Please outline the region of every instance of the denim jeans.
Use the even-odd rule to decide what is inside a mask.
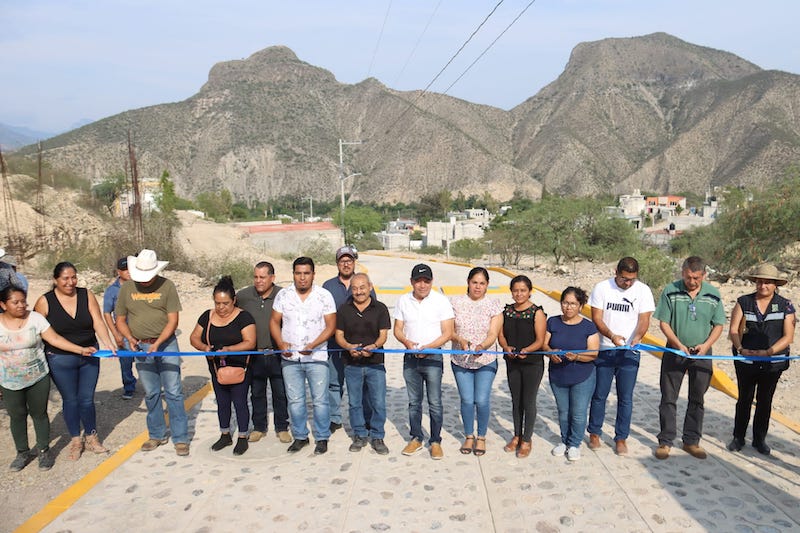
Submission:
[[[422,403],[424,390],[426,388],[430,419],[430,443],[441,443],[441,430],[443,422],[442,389],[441,385],[443,372],[443,361],[426,358],[418,358],[411,354],[406,354],[404,358],[403,373],[409,400],[409,420],[411,437],[423,443],[424,437],[422,426]]]
[[[167,429],[161,397],[162,386],[169,414],[169,421],[172,439],[173,443],[188,443],[188,419],[185,409],[181,381],[181,372],[180,368],[181,360],[179,356],[148,356],[135,356],[137,371],[145,393],[145,403],[148,410],[146,420],[149,436],[153,439],[163,439],[166,435]],[[179,352],[177,337],[173,336],[159,346],[159,351]],[[149,344],[139,342],[140,350],[147,351]]]
[[[306,390],[306,380],[308,383],[311,395],[313,411],[313,426],[312,430],[315,440],[327,440],[330,436],[329,383],[329,373],[327,361],[300,362],[282,359],[282,369],[288,404],[289,415],[293,437],[302,440],[308,438],[309,431],[307,423]]]
[[[137,381],[133,373],[133,369],[134,357],[118,357],[119,362],[124,393],[132,395],[135,391],[135,386]],[[130,351],[129,341],[126,339],[123,340],[123,350]]]
[[[586,427],[590,400],[594,391],[596,383],[596,375],[594,369],[589,377],[580,383],[566,386],[556,384],[551,381],[550,385],[554,396],[558,411],[561,440],[567,447],[580,447]]]
[[[497,360],[476,369],[468,369],[451,363],[461,401],[461,415],[465,435],[474,435],[475,423],[475,414],[477,409],[477,435],[481,437],[485,436],[487,432],[490,409],[490,393],[497,370]]]
[[[337,351],[331,351],[328,358],[329,380],[329,394],[330,420],[335,423],[342,424],[342,415],[341,404],[345,388],[344,360],[341,352]]]
[[[602,435],[602,428],[605,418],[607,398],[610,392],[612,379],[616,379],[617,409],[614,441],[623,440],[629,437],[633,403],[633,393],[639,369],[640,355],[638,351],[630,350],[607,350],[599,352],[599,357],[595,360],[596,370],[596,384],[594,393],[592,397],[589,417],[588,432],[592,434]]]
[[[87,357],[71,354],[61,354],[55,353],[47,356],[52,378],[62,398],[62,405],[64,420],[71,437],[78,437],[81,433],[81,423],[86,434],[90,434],[96,430],[96,414],[94,396],[99,374],[100,360],[94,357]]]
[[[344,372],[348,393],[350,422],[355,436],[366,437],[373,439],[383,439],[385,435],[384,427],[386,418],[386,370],[384,364],[369,364],[365,365],[345,365]],[[366,420],[365,404],[367,399],[371,408],[370,419]],[[369,430],[367,430],[367,422],[369,422]]]
[[[252,358],[252,371],[253,377],[251,385],[251,396],[253,429],[262,432],[266,432],[268,425],[267,398],[267,386],[268,382],[271,389],[273,412],[273,423],[276,432],[287,431],[289,427],[289,418],[286,394],[281,365],[281,355],[257,355]]]

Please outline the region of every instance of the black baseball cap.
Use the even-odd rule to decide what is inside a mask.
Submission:
[[[425,278],[431,280],[433,279],[432,269],[426,264],[418,264],[413,267],[411,274],[411,280],[413,281],[418,279]]]
[[[119,259],[118,258],[117,265],[117,269],[120,270],[124,271],[128,270],[128,260],[127,256]]]

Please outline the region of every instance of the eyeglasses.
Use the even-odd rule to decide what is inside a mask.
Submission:
[[[350,264],[354,263],[354,260],[349,258],[342,258],[337,262],[340,264]]]
[[[697,319],[697,311],[696,306],[693,302],[688,306],[688,310],[690,314],[690,319],[694,321],[698,320]]]
[[[580,303],[578,302],[574,302],[562,301],[561,304],[564,307],[579,307],[580,305]]]

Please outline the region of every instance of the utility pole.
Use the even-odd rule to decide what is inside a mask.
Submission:
[[[309,197],[304,197],[303,200],[309,200],[310,204],[310,210],[309,219],[313,219],[313,196],[307,196]]]
[[[364,141],[360,140],[356,141],[345,141],[339,138],[339,175],[341,191],[341,216],[340,220],[342,236],[342,245],[346,244],[345,213],[344,181],[349,178],[361,175],[360,173],[356,173],[345,176],[344,172],[343,155],[343,145],[358,145],[363,143]]]

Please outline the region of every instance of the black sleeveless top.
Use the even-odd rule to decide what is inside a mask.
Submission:
[[[503,325],[503,334],[509,346],[514,346],[517,350],[532,345],[536,339],[534,324],[535,318],[537,312],[544,312],[541,307],[534,304],[529,308],[522,311],[517,311],[514,307],[515,304],[509,304],[504,307],[503,316],[504,320]],[[523,359],[510,359],[507,354],[503,356],[507,361],[513,363],[544,365],[543,355],[530,355]]]
[[[75,318],[69,315],[58,300],[53,290],[48,292],[44,295],[48,304],[48,310],[47,319],[54,331],[71,342],[83,347],[96,346],[97,342],[95,334],[93,320],[89,311],[88,293],[86,288],[77,288],[77,306]],[[46,352],[51,353],[70,354],[46,343]]]

